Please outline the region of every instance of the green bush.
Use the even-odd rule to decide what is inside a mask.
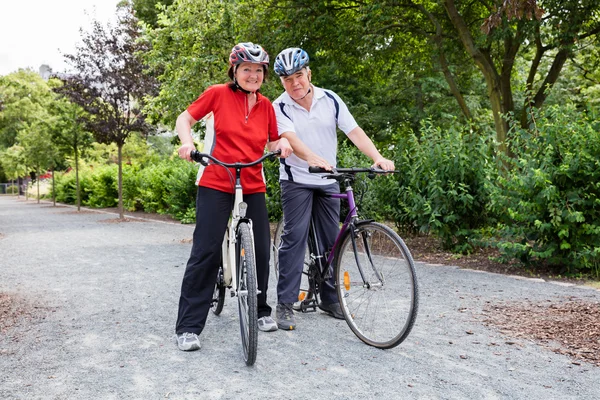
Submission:
[[[378,176],[373,180],[368,178],[367,174],[357,174],[356,179],[352,186],[356,203],[360,217],[366,219],[383,220],[388,219],[389,215],[386,204],[381,199],[381,195],[386,192],[380,189],[390,177]],[[337,166],[340,168],[348,168],[355,167],[366,168],[371,167],[373,163],[371,159],[366,156],[349,140],[345,139],[339,144]],[[344,220],[349,211],[346,201],[342,201],[340,220]],[[342,191],[345,188],[341,187]]]
[[[278,157],[274,160],[270,160],[268,159],[263,162],[263,166],[266,183],[266,202],[268,211],[269,219],[273,222],[279,221],[282,217],[282,213],[280,197],[279,170],[280,162]]]
[[[147,166],[139,171],[138,176],[138,191],[139,201],[144,211],[149,212],[165,214],[168,208],[168,203],[165,202],[165,196],[166,180],[169,174],[170,165],[173,161],[167,159],[158,163]]]
[[[195,164],[186,161],[179,158],[176,158],[167,162],[168,167],[164,181],[165,186],[163,194],[163,200],[167,207],[165,211],[170,215],[184,223],[195,223],[195,203],[197,188],[195,184],[198,168]]]
[[[143,205],[141,200],[140,189],[141,186],[140,181],[140,169],[126,164],[123,169],[123,188],[122,186],[123,204],[125,209],[131,211],[136,211],[143,210]]]
[[[445,130],[434,127],[431,122],[423,122],[420,138],[413,135],[400,138],[394,156],[396,169],[401,171],[396,186],[388,181],[382,190],[386,195],[382,197],[384,203],[400,228],[432,233],[440,238],[444,247],[455,252],[468,252],[472,250],[472,238],[479,228],[485,227],[489,221],[487,206],[489,199],[489,183],[496,171],[492,162],[493,146],[492,134],[484,134],[472,131],[469,127],[454,125]]]
[[[112,163],[111,165],[98,167],[92,172],[90,185],[85,187],[85,191],[87,194],[87,198],[83,203],[88,206],[96,208],[103,208],[114,207],[118,205],[118,166]]]
[[[562,273],[574,274],[580,272],[600,275],[600,134],[586,117],[568,105],[550,107],[535,117],[536,124],[526,131],[515,123],[511,123],[510,144],[514,157],[505,161],[510,168],[506,175],[500,176],[492,196],[491,208],[500,219],[495,234],[500,238],[497,244],[507,258],[517,258],[525,263],[543,262],[558,269]]]
[[[56,172],[55,177],[55,189],[56,201],[59,202],[69,204],[76,204],[77,200],[76,189],[76,174],[74,170],[70,170],[69,172]],[[83,205],[87,202],[89,195],[89,191],[87,190],[92,184],[92,172],[84,169],[79,171],[80,194],[81,198],[81,204]],[[50,189],[50,193],[52,193],[52,186]]]

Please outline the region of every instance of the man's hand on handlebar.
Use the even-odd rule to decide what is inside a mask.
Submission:
[[[380,168],[387,171],[393,171],[395,168],[394,162],[390,160],[383,158],[379,158],[374,162],[373,167],[376,168]]]
[[[289,142],[286,138],[280,138],[277,142],[274,151],[280,150],[280,158],[286,158],[292,154],[293,150]]]
[[[326,159],[317,155],[316,154],[311,152],[308,156],[306,160],[310,168],[311,167],[319,167],[324,169],[328,171],[332,171],[333,168]]]

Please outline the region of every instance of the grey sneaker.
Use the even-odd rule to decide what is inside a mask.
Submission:
[[[276,312],[277,324],[278,328],[284,330],[295,330],[296,325],[293,308],[293,304],[278,304],[276,308]]]
[[[320,303],[318,306],[321,310],[326,312],[327,313],[331,316],[337,319],[345,319],[339,303],[326,304]]]
[[[177,334],[177,340],[178,348],[183,351],[192,351],[199,350],[201,346],[199,339],[197,334],[188,332],[186,332],[181,334]]]
[[[275,331],[279,328],[278,327],[276,323],[271,316],[265,316],[258,319],[258,329],[264,332],[268,332]]]

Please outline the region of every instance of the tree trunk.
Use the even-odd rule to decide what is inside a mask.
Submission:
[[[500,151],[507,155],[507,147],[506,142],[508,130],[508,123],[501,117],[505,112],[502,94],[501,78],[496,70],[492,60],[488,52],[478,48],[470,32],[469,28],[456,8],[453,0],[445,0],[444,5],[450,19],[458,33],[459,37],[465,48],[483,74],[486,82],[489,97],[492,109],[497,137]]]
[[[39,205],[40,201],[40,172],[38,167],[37,172],[36,182],[37,184],[37,202]]]
[[[120,219],[124,219],[123,201],[122,192],[122,148],[123,144],[118,144],[118,201],[119,217]]]
[[[443,39],[443,34],[441,26],[437,18],[422,5],[416,6],[425,14],[426,14],[436,29],[436,33],[433,37],[433,41],[435,42],[438,49],[438,57],[442,71],[452,94],[456,99],[463,114],[468,121],[472,120],[472,116],[464,98],[457,85],[453,75],[448,65],[444,50],[442,41]]]
[[[56,204],[56,198],[55,181],[55,171],[53,166],[52,171],[52,189],[53,205],[55,208]]]
[[[79,167],[78,169],[79,162],[79,158],[77,149],[75,149],[75,163],[76,183],[76,193],[77,211],[80,211],[81,201],[80,189],[79,172]]]

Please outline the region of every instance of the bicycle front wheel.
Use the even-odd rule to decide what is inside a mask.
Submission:
[[[357,225],[354,236],[350,230],[344,238],[338,253],[335,270],[337,291],[343,313],[348,324],[354,333],[364,342],[372,346],[384,349],[393,348],[405,340],[412,328],[416,318],[418,307],[418,288],[413,258],[402,239],[390,228],[380,223],[370,222]]]
[[[257,290],[256,271],[253,239],[251,234],[250,227],[247,223],[242,222],[238,225],[236,249],[236,262],[238,294],[237,292],[241,336],[244,359],[247,365],[253,365],[256,359],[257,351],[258,324],[257,321]]]

